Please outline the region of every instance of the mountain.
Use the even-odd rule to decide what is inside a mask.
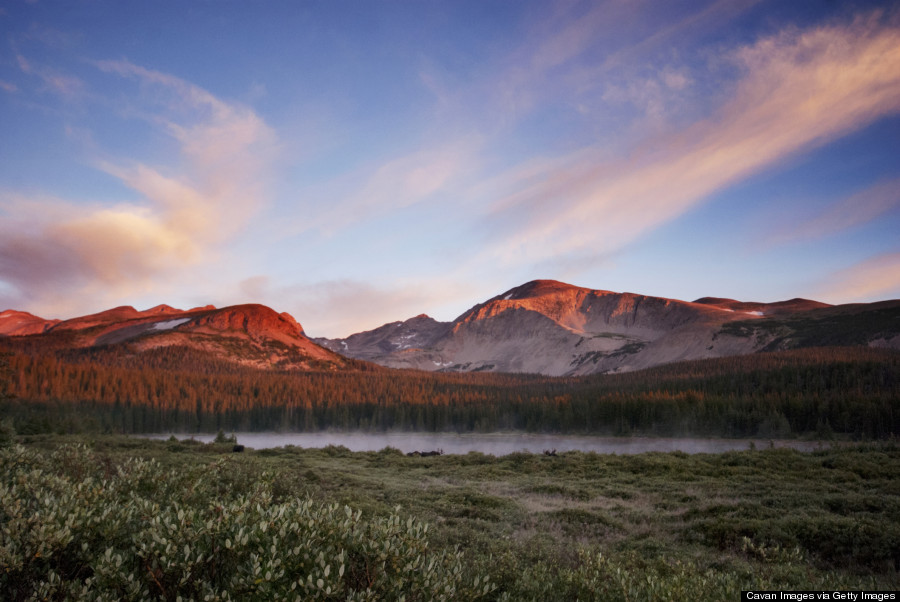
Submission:
[[[130,306],[118,307],[98,313],[62,321],[44,320],[26,313],[9,310],[0,314],[0,333],[7,336],[7,343],[17,348],[43,350],[108,348],[114,347],[127,357],[166,347],[186,348],[228,362],[266,369],[333,370],[359,367],[360,363],[325,349],[309,339],[301,326],[290,314],[277,312],[263,305],[249,304],[218,309],[210,305],[185,311],[162,305],[141,312]]]
[[[127,305],[64,321],[48,320],[15,310],[0,312],[0,337],[17,348],[69,350],[114,349],[116,357],[134,357],[147,352],[175,346],[234,364],[269,369],[300,370],[369,369],[365,361],[392,368],[410,368],[428,371],[532,373],[555,376],[631,371],[674,362],[807,347],[859,345],[900,349],[900,300],[833,306],[802,298],[768,304],[707,296],[692,302],[643,295],[589,289],[551,280],[535,280],[509,290],[473,307],[451,322],[439,322],[424,314],[340,339],[309,339],[294,317],[255,303],[218,309],[212,306],[181,310],[164,305],[141,311]]]
[[[36,334],[44,332],[54,325],[60,322],[57,320],[46,320],[28,313],[14,310],[6,310],[0,313],[0,335],[13,336]]]
[[[433,347],[450,330],[450,324],[437,321],[424,314],[404,321],[389,323],[373,330],[355,334],[343,339],[316,338],[312,340],[324,347],[347,356],[377,363],[388,362],[391,356],[406,352],[417,353],[421,350]]]
[[[769,350],[828,345],[864,345],[900,348],[900,301],[834,306],[801,298],[775,303],[742,302],[730,299],[707,297],[691,302],[634,294],[587,289],[551,280],[537,280],[513,288],[469,309],[449,324],[421,316],[340,339],[316,339],[319,343],[338,353],[391,367],[429,370],[527,372],[556,376],[629,371],[677,361],[733,356]]]

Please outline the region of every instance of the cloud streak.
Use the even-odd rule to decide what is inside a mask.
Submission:
[[[17,65],[23,73],[36,77],[43,83],[42,90],[53,92],[65,98],[74,98],[83,95],[85,90],[84,82],[78,78],[45,66],[35,64],[20,53],[15,52]]]
[[[789,227],[784,227],[768,237],[764,244],[771,245],[781,245],[795,242],[821,239],[868,223],[895,209],[900,208],[900,177],[883,181],[832,204],[824,211],[799,224],[793,224]]]
[[[76,203],[61,199],[26,198],[8,193],[0,195],[0,230],[0,278],[17,291],[10,302],[28,302],[39,311],[72,313],[80,303],[95,308],[99,298],[111,298],[148,291],[214,256],[218,247],[241,229],[264,201],[266,164],[276,150],[277,141],[273,132],[251,109],[220,100],[204,90],[168,74],[151,71],[123,60],[96,63],[102,71],[137,81],[141,89],[137,98],[152,97],[156,102],[142,108],[148,120],[176,141],[181,157],[175,166],[152,166],[136,161],[96,159],[96,167],[121,181],[139,196],[136,200],[113,205]]]
[[[505,234],[502,241],[487,253],[509,265],[578,253],[608,253],[635,241],[643,234],[680,215],[709,196],[796,153],[816,147],[900,110],[900,31],[895,24],[884,24],[878,14],[843,25],[830,25],[806,31],[788,31],[735,51],[733,59],[743,73],[729,98],[711,118],[700,120],[681,130],[647,140],[629,156],[607,161],[585,149],[560,168],[543,173],[540,182],[523,190],[514,188],[495,205],[490,219],[493,231]]]
[[[815,289],[815,293],[819,298],[834,303],[845,303],[857,301],[867,301],[874,298],[900,298],[900,251],[875,256],[832,274]]]
[[[462,174],[472,169],[472,159],[480,142],[479,136],[473,136],[444,142],[430,147],[425,147],[359,170],[329,183],[327,191],[308,191],[305,195],[312,212],[319,211],[314,217],[306,217],[294,230],[318,230],[328,235],[353,224],[372,219],[421,203],[428,202],[455,184]],[[348,188],[346,192],[335,192]]]

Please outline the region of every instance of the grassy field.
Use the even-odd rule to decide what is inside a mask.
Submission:
[[[41,488],[15,489],[26,469],[66,480],[59,487],[77,487],[85,478],[103,491],[115,489],[105,483],[126,477],[135,458],[150,460],[160,476],[145,494],[164,512],[168,502],[201,512],[262,495],[273,508],[303,499],[317,508],[351,508],[377,537],[383,521],[398,520],[419,535],[401,544],[420,548],[409,558],[438,558],[445,569],[430,582],[418,582],[420,570],[393,576],[407,600],[439,598],[433,584],[457,588],[449,599],[572,600],[737,600],[741,589],[900,589],[900,447],[892,442],[836,447],[806,454],[782,448],[716,454],[652,453],[629,456],[568,452],[557,456],[514,454],[497,458],[476,453],[460,456],[408,457],[393,449],[357,454],[338,446],[321,449],[280,448],[232,454],[230,445],[108,437],[76,438],[36,435],[4,449],[2,488],[3,502],[6,527],[15,522],[10,505],[40,505]],[[61,572],[46,556],[39,563],[13,544],[7,528],[0,562],[36,581],[43,570]],[[341,576],[330,593],[320,592],[300,599],[365,599],[359,571],[341,555]],[[148,581],[144,594],[173,600],[179,573],[178,562],[157,581],[145,555],[135,565],[134,574]],[[92,540],[83,542],[101,556],[109,546],[127,551],[130,539],[112,543]],[[84,565],[70,579],[101,573],[86,547]],[[248,582],[245,599],[265,599],[263,585]],[[187,486],[194,479],[208,483],[205,495]],[[141,512],[134,513],[132,530],[143,529]],[[182,541],[173,533],[173,549],[181,549]],[[27,598],[24,589],[11,599]],[[272,545],[286,546],[284,537]],[[67,447],[78,442],[88,448]]]

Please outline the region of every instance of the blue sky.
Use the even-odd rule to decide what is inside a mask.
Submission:
[[[900,297],[900,14],[893,3],[798,1],[388,1],[207,1],[11,0],[0,9],[0,306],[60,319],[126,304],[143,309],[163,302],[179,307],[259,302],[294,315],[312,336],[341,336],[423,313],[448,321],[475,304],[531,279],[552,278],[591,288],[692,300],[707,295],[768,302],[801,296],[838,304]]]

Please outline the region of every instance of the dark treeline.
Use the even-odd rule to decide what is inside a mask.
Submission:
[[[3,402],[3,415],[18,433],[98,431],[132,433],[342,429],[444,431],[477,431],[514,430],[622,435],[762,437],[786,437],[814,434],[821,437],[888,438],[900,432],[900,352],[862,348],[817,348],[679,363],[631,373],[562,378],[488,373],[442,374],[372,368],[347,372],[271,372],[239,366],[187,348],[168,347],[126,357],[114,348],[47,352],[20,349],[8,356],[7,387],[10,398]]]

